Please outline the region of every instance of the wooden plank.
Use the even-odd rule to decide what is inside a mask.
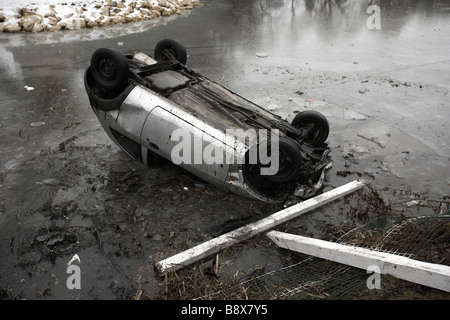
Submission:
[[[398,278],[431,287],[450,292],[450,266],[428,263],[393,254],[375,251],[363,248],[344,245],[316,239],[274,231],[272,231],[266,234],[280,247],[340,263],[367,270],[371,266],[377,266],[382,274],[388,274]]]
[[[166,259],[155,264],[156,269],[161,273],[169,271],[174,271],[188,265],[198,261],[209,255],[213,254],[243,240],[270,229],[289,220],[297,217],[309,211],[319,207],[362,188],[365,184],[365,180],[356,180],[327,192],[275,213],[265,218],[232,231],[182,252]]]

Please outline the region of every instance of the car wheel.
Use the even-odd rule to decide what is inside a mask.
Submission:
[[[129,67],[127,59],[122,52],[116,49],[108,48],[100,48],[93,53],[91,60],[91,73],[96,83],[101,87],[107,90],[114,90],[121,91],[128,85]]]
[[[271,168],[276,170],[273,174],[269,172],[263,174],[262,169],[267,169],[271,167],[272,163],[262,164],[259,152],[260,145],[255,145],[256,150],[251,148],[247,153],[245,163],[243,170],[247,178],[253,181],[265,181],[265,183],[287,183],[296,179],[300,172],[302,165],[302,157],[301,152],[296,142],[289,138],[279,137],[279,146],[276,151],[275,149],[276,155],[270,154],[271,149],[270,145],[267,146],[267,150],[261,151],[267,153],[267,157],[270,159],[274,156],[278,156],[278,168]],[[252,162],[250,154],[256,151],[258,154],[258,160],[256,164]]]
[[[180,62],[181,64],[185,65],[187,61],[187,53],[185,48],[178,40],[172,39],[163,39],[157,43],[154,53],[154,58],[158,61],[168,61],[174,58]]]
[[[302,165],[302,157],[301,152],[296,142],[289,138],[279,137],[279,147],[277,151],[278,153],[279,160],[277,173],[272,175],[266,175],[264,176],[267,180],[275,182],[286,183],[295,180],[298,176],[300,172]]]
[[[298,129],[304,129],[308,131],[305,136],[301,137],[302,142],[306,142],[310,144],[315,147],[321,147],[328,137],[329,133],[329,124],[325,116],[320,113],[316,111],[311,110],[307,110],[296,115],[291,124]]]

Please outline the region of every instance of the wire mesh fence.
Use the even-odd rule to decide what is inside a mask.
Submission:
[[[272,299],[348,299],[360,297],[362,293],[368,291],[367,285],[368,271],[313,257],[306,257],[296,264],[267,273],[234,286],[202,297],[202,299],[236,300],[255,299],[267,300]],[[450,265],[450,211],[445,214],[407,218],[400,216],[381,216],[360,227],[354,229],[342,236],[337,243],[360,247],[382,252],[391,253],[422,261]],[[444,298],[450,298],[447,294]]]

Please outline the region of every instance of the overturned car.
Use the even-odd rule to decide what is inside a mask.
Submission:
[[[85,86],[92,108],[109,137],[133,158],[147,164],[155,154],[169,160],[218,188],[227,189],[235,193],[264,201],[281,202],[293,195],[303,199],[312,196],[320,189],[325,170],[331,166],[330,150],[325,142],[329,133],[329,123],[322,114],[309,110],[297,114],[291,123],[236,94],[190,69],[186,66],[187,58],[186,49],[178,40],[164,39],[156,45],[153,57],[140,53],[123,53],[117,49],[101,48],[93,53],[90,64],[85,73]]]

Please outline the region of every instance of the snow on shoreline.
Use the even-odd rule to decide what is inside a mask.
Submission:
[[[181,14],[181,11],[191,9],[195,6],[201,6],[198,0],[116,0],[118,1],[107,0],[17,0],[11,3],[11,0],[0,0],[0,32],[33,32],[67,30],[86,28],[95,28],[112,24],[120,24],[139,21],[148,20],[161,16],[168,16],[174,14]]]

